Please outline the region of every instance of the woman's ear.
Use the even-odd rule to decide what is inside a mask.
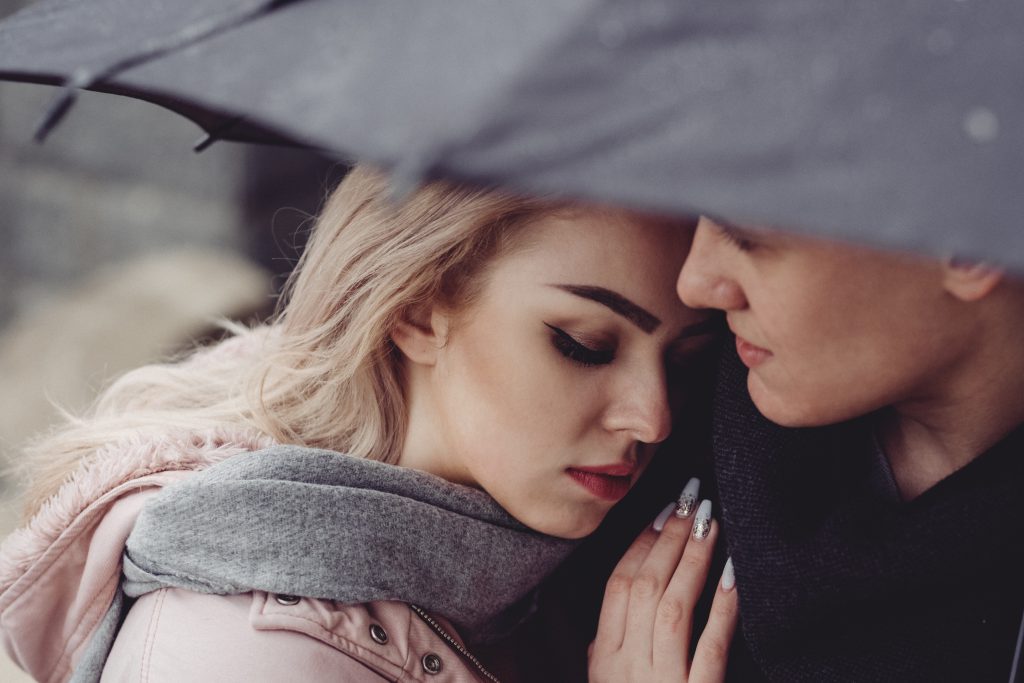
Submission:
[[[435,364],[439,353],[447,341],[450,324],[449,314],[431,305],[422,305],[409,308],[391,331],[391,340],[412,363],[431,366]]]
[[[978,301],[988,295],[1003,279],[1004,275],[1003,271],[986,263],[969,261],[958,258],[950,258],[944,265],[944,285],[947,291],[960,300],[968,302]]]

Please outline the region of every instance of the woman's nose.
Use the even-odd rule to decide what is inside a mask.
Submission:
[[[628,432],[632,440],[644,443],[658,443],[667,439],[671,431],[672,422],[668,394],[667,379],[663,369],[654,375],[642,376],[638,374],[629,377],[614,390],[610,407],[606,415],[605,426],[612,431]]]
[[[677,294],[686,305],[695,308],[714,308],[728,311],[746,307],[746,300],[742,289],[730,272],[730,254],[722,252],[730,246],[722,244],[723,239],[716,231],[714,224],[707,218],[700,217],[692,245],[677,280]]]

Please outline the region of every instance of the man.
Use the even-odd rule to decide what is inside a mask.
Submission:
[[[677,287],[687,306],[723,309],[736,344],[723,360],[715,404],[714,451],[723,533],[734,561],[743,636],[734,646],[732,676],[742,681],[757,675],[773,680],[1006,680],[1011,674],[1024,602],[1024,313],[1024,285],[983,264],[933,261],[762,230],[741,229],[702,217]]]

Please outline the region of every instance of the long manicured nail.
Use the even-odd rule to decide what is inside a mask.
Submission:
[[[690,516],[696,508],[698,499],[700,484],[700,480],[696,478],[691,478],[688,482],[679,496],[675,513],[678,518],[686,518]]]
[[[733,563],[731,556],[729,556],[722,572],[721,584],[723,591],[727,592],[731,590],[735,587],[735,575]]]
[[[676,503],[672,502],[667,505],[659,514],[655,519],[651,527],[657,532],[661,532],[670,516],[672,515],[676,508]]]
[[[711,521],[712,505],[710,500],[706,499],[700,503],[695,516],[692,533],[694,539],[699,540],[706,538],[710,531],[711,525]]]

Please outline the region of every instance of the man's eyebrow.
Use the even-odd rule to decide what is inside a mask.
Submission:
[[[618,293],[602,287],[581,285],[563,284],[556,284],[551,286],[603,305],[628,320],[646,333],[651,333],[661,324],[661,320],[649,312]]]

